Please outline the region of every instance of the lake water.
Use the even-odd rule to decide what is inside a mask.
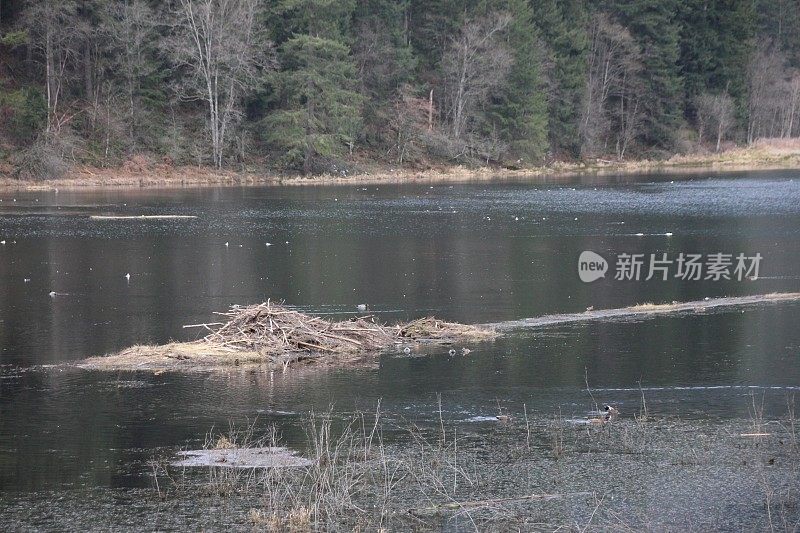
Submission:
[[[276,422],[289,446],[303,447],[302,416],[332,407],[343,416],[356,409],[373,410],[378,399],[388,420],[424,423],[438,418],[437,392],[447,421],[467,427],[503,411],[546,416],[584,417],[592,405],[585,380],[599,402],[615,403],[628,416],[639,408],[642,384],[651,414],[701,420],[746,419],[753,394],[763,399],[768,416],[785,410],[787,394],[800,390],[800,303],[786,303],[691,315],[553,325],[519,332],[451,358],[445,347],[421,357],[382,356],[376,364],[362,368],[319,369],[272,375],[238,369],[214,374],[114,374],[79,370],[67,364],[136,344],[192,339],[199,333],[182,325],[212,321],[214,311],[273,298],[314,313],[351,316],[362,302],[385,321],[432,315],[474,324],[629,305],[800,290],[800,172],[784,171],[691,177],[588,178],[548,183],[445,184],[22,192],[0,192],[0,374],[0,494],[11,499],[88,489],[148,487],[146,461],[156,453],[201,445],[208,431],[254,420],[259,427]],[[577,273],[578,255],[588,249],[610,258],[617,254],[742,253],[763,255],[758,280],[686,281],[615,281],[613,263],[605,279],[583,284]],[[192,219],[146,220],[94,220],[90,215],[194,215]]]

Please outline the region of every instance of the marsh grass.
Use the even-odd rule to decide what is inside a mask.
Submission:
[[[549,424],[549,438],[550,446],[554,459],[562,459],[566,453],[565,436],[565,422],[560,410],[554,418]]]
[[[629,415],[599,426],[565,419],[560,411],[548,417],[536,416],[524,404],[508,422],[486,423],[489,434],[477,439],[475,431],[446,419],[437,396],[431,419],[422,424],[386,420],[378,403],[374,412],[356,412],[343,417],[330,411],[310,413],[303,419],[310,465],[287,468],[239,469],[214,466],[193,471],[165,467],[153,470],[154,486],[160,497],[202,493],[206,497],[241,500],[242,520],[260,530],[273,531],[486,530],[570,529],[580,531],[609,528],[624,531],[662,523],[652,507],[639,508],[606,495],[616,493],[636,494],[635,490],[685,476],[706,476],[709,483],[718,472],[732,472],[751,490],[740,504],[751,509],[763,500],[763,529],[795,531],[798,526],[798,486],[786,480],[798,475],[797,454],[790,454],[793,410],[781,421],[780,435],[761,441],[739,437],[739,432],[777,426],[778,421],[766,421],[761,398],[748,398],[752,419],[741,420],[731,428],[699,425],[651,415]],[[259,432],[254,422],[239,430],[231,426],[224,434],[208,432],[206,447],[253,446],[280,446],[280,437],[273,426]],[[391,445],[386,443],[384,431],[392,432]],[[786,441],[786,447],[778,447],[780,438]]]

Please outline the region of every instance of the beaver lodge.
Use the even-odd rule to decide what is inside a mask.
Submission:
[[[201,327],[210,331],[204,338],[192,342],[172,343],[161,346],[134,346],[115,354],[87,359],[78,366],[83,368],[109,370],[200,370],[247,364],[266,365],[285,368],[297,364],[324,364],[353,362],[396,345],[406,346],[424,343],[446,345],[462,342],[489,340],[497,335],[491,328],[447,322],[430,317],[390,326],[378,323],[372,315],[337,322],[309,315],[269,301],[261,304],[249,306],[233,306],[228,311],[217,314],[225,318],[225,322],[194,325],[184,327]]]

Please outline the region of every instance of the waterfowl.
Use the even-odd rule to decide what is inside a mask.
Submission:
[[[619,411],[615,408],[607,404],[603,405],[603,414],[601,417],[591,418],[589,419],[589,423],[593,425],[603,425],[607,423],[616,419],[619,415]]]
[[[605,413],[604,417],[606,421],[612,420],[618,417],[619,413],[619,411],[615,408],[607,404],[603,407]]]

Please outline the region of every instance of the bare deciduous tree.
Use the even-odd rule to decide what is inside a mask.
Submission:
[[[396,160],[398,164],[402,165],[408,161],[415,161],[424,150],[426,142],[425,138],[430,132],[429,125],[430,119],[429,99],[414,96],[411,88],[406,86],[401,89],[401,93],[395,103],[391,121],[389,125],[396,137],[391,150],[396,152]]]
[[[793,121],[793,107],[797,103],[792,99],[790,76],[785,67],[786,61],[784,55],[768,40],[759,44],[754,53],[748,68],[748,122],[747,139],[749,144],[762,137],[790,136],[792,132],[786,132],[786,124]]]
[[[787,100],[788,109],[783,136],[788,137],[792,137],[795,124],[795,119],[800,101],[800,74],[795,73],[787,83],[787,87],[789,95],[788,102]]]
[[[259,70],[274,67],[272,43],[267,39],[259,24],[260,4],[259,0],[179,0],[173,23],[174,35],[169,44],[168,51],[176,64],[186,74],[181,78],[186,81],[179,87],[181,98],[185,100],[201,100],[207,104],[212,156],[214,164],[218,169],[222,167],[227,134],[241,116],[241,100],[244,93],[255,85]]]
[[[446,88],[445,93],[447,116],[451,125],[452,136],[458,140],[466,133],[467,125],[475,110],[491,96],[491,92],[505,81],[513,60],[501,37],[511,20],[508,14],[502,13],[477,21],[466,22],[457,38],[453,40],[443,59],[443,65]]]
[[[735,108],[733,99],[726,93],[716,94],[703,93],[697,97],[696,105],[698,121],[699,139],[701,143],[705,132],[712,129],[716,137],[716,151],[719,152],[721,148],[721,143],[733,125],[735,117]]]
[[[581,128],[584,155],[595,156],[607,151],[610,142],[614,142],[618,158],[623,158],[628,145],[635,138],[640,122],[641,109],[640,105],[641,93],[640,73],[642,69],[641,54],[639,47],[627,29],[610,19],[607,14],[599,13],[590,24],[586,101]]]
[[[31,38],[31,46],[44,67],[45,92],[47,105],[46,140],[59,132],[62,126],[70,121],[71,115],[61,111],[61,100],[74,64],[78,59],[83,27],[78,18],[76,2],[69,0],[44,0],[31,4],[25,13],[23,23]]]
[[[157,37],[155,15],[144,0],[131,0],[123,3],[108,3],[103,32],[107,38],[111,66],[118,75],[111,78],[121,80],[119,91],[124,95],[126,106],[127,133],[132,147],[135,151],[141,119],[142,109],[141,97],[145,80],[156,71],[156,64],[150,55],[154,48],[153,44]]]

